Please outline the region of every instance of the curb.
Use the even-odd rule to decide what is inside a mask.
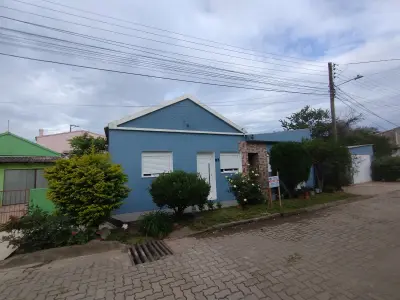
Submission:
[[[240,225],[262,221],[282,217],[282,218],[287,217],[294,215],[298,215],[303,213],[307,213],[316,211],[349,203],[371,198],[374,196],[356,196],[345,199],[321,204],[319,204],[295,210],[289,212],[277,213],[270,214],[266,216],[259,217],[248,219],[236,221],[214,225],[203,230],[192,233],[186,237],[194,237],[198,235],[212,231],[220,230],[225,228],[234,227]]]

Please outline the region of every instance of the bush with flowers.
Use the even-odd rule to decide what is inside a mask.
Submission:
[[[239,205],[242,207],[249,205],[257,204],[265,202],[265,198],[261,189],[259,181],[259,175],[257,170],[250,170],[248,174],[240,173],[236,173],[230,176],[226,176],[229,184],[229,192],[233,193]]]
[[[97,237],[95,228],[87,228],[83,226],[76,226],[71,218],[67,216],[54,215],[36,208],[30,208],[30,214],[19,218],[10,218],[10,221],[5,224],[4,229],[8,234],[1,239],[7,241],[11,246],[18,247],[18,253],[24,253],[31,252],[51,248],[80,244],[84,244]]]

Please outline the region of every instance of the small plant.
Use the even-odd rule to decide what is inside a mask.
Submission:
[[[197,205],[198,209],[200,212],[204,211],[205,205],[206,204],[202,203]]]
[[[164,173],[157,177],[151,184],[149,191],[153,198],[153,202],[159,207],[162,208],[166,206],[174,211],[175,215],[179,218],[183,215],[185,208],[196,205],[204,205],[207,201],[210,190],[210,186],[198,173],[189,173],[179,170],[168,173]]]
[[[208,210],[214,210],[214,203],[215,205],[214,201],[210,200],[207,201],[207,206]]]
[[[65,246],[79,244],[84,244],[96,237],[94,228],[76,227],[72,219],[66,216],[53,215],[36,208],[30,210],[30,214],[22,217],[18,220],[14,219],[10,220],[5,226],[6,231],[10,234],[7,236],[3,237],[3,241],[8,241],[13,246],[18,247],[20,252],[31,252],[45,249]]]
[[[248,205],[258,204],[265,201],[264,196],[262,192],[261,187],[258,181],[259,176],[258,172],[254,170],[250,170],[248,174],[238,173],[233,175],[229,177],[227,175],[227,179],[229,183],[229,191],[233,193],[239,205],[243,208]]]
[[[218,201],[216,204],[217,209],[221,209],[222,207],[222,203]]]
[[[173,221],[170,215],[166,212],[159,210],[155,211],[142,215],[139,219],[139,231],[144,235],[153,237],[158,238],[162,238],[168,235],[173,229]]]

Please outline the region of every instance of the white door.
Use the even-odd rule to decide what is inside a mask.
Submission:
[[[369,155],[352,155],[353,165],[354,170],[355,170],[353,178],[353,183],[355,184],[368,182],[372,180],[371,177],[371,156]]]
[[[197,156],[197,172],[209,183],[211,187],[210,192],[208,199],[211,200],[216,200],[217,196],[216,185],[215,160],[214,157],[214,153],[198,153]]]

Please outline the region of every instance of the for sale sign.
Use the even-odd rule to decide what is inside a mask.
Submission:
[[[269,182],[269,187],[271,188],[275,188],[280,186],[279,180],[279,176],[271,176],[268,178]]]

